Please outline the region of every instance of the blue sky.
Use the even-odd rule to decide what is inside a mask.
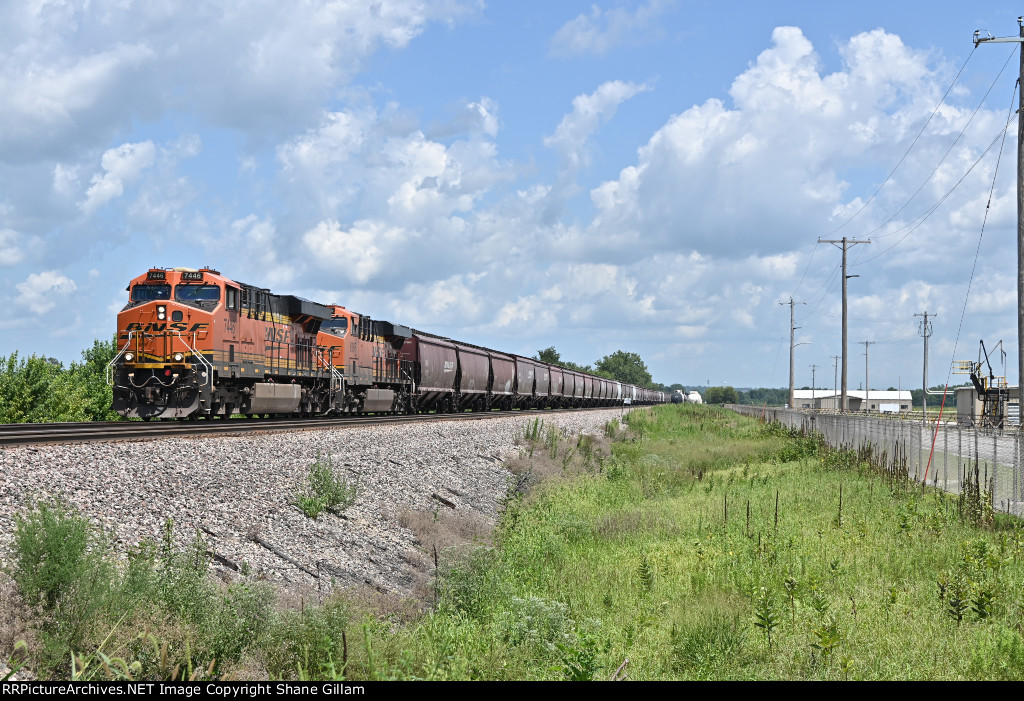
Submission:
[[[1019,61],[1012,45],[971,45],[974,29],[1016,35],[1018,9],[1008,3],[612,2],[305,2],[233,1],[198,9],[186,3],[96,0],[0,4],[0,305],[0,353],[42,354],[70,362],[91,342],[111,335],[127,280],[151,266],[214,266],[229,276],[491,347],[529,355],[552,344],[568,359],[586,364],[618,349],[641,353],[657,381],[783,387],[788,379],[788,298],[797,298],[797,383],[831,386],[833,356],[839,354],[839,251],[816,238],[873,238],[851,252],[849,386],[863,382],[863,340],[871,340],[871,386],[920,386],[922,349],[913,314],[937,313],[930,351],[930,382],[943,382],[950,360],[975,358],[978,339],[1007,344],[1009,380],[1016,382],[1014,123],[1008,132],[977,268],[971,272],[1000,145],[984,153],[1006,122]]]

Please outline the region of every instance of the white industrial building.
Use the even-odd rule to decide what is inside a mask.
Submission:
[[[847,390],[848,411],[875,413],[896,413],[912,411],[912,396],[910,390]],[[831,389],[817,389],[815,390],[794,390],[794,408],[818,409],[835,411],[839,408],[842,394]]]

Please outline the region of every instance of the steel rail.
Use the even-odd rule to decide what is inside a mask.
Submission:
[[[247,418],[243,419],[180,421],[134,421],[49,423],[0,424],[0,447],[10,447],[46,444],[70,444],[91,442],[143,441],[174,437],[233,436],[255,433],[285,432],[438,421],[476,420],[520,416],[539,416],[612,409],[616,407],[590,407],[575,409],[545,409],[437,414],[387,415],[305,418],[270,419]]]

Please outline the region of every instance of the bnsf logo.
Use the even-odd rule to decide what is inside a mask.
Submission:
[[[265,330],[265,341],[283,343],[290,343],[291,328],[267,327]]]
[[[455,365],[454,361],[445,361],[443,365],[443,370],[445,373],[453,371]]]
[[[144,326],[140,323],[134,322],[127,325],[124,331],[120,336],[121,340],[126,340],[131,332],[136,332],[151,333],[169,331],[177,331],[183,333],[198,333],[210,325],[207,323],[198,323],[194,324],[190,327],[186,322],[177,322],[173,323],[161,322],[152,322]]]

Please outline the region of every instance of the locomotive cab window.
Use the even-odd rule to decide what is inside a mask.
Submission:
[[[182,285],[180,284],[175,287],[175,297],[176,301],[187,302],[217,302],[221,299],[220,287],[216,285]]]
[[[329,333],[344,338],[346,335],[348,328],[348,318],[343,317],[339,318],[333,318],[322,322],[319,331]]]
[[[239,289],[231,287],[226,287],[226,305],[228,310],[237,310],[239,307]]]
[[[136,284],[131,291],[131,300],[134,302],[144,302],[158,300],[165,300],[170,299],[170,284]]]

